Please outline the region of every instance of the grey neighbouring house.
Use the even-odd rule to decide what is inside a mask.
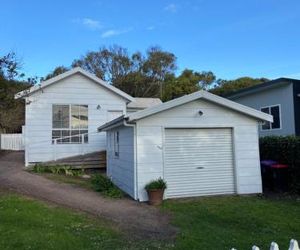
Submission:
[[[273,115],[274,123],[266,122],[260,125],[259,132],[260,136],[266,136],[275,135],[279,136],[292,135],[300,136],[300,80],[285,78],[279,78],[274,80],[240,90],[225,97],[226,98],[269,114]]]
[[[111,178],[114,183],[136,200],[144,201],[148,199],[144,186],[150,181],[160,177],[166,180],[168,187],[165,193],[165,198],[188,197],[195,196],[225,194],[241,194],[262,193],[262,188],[260,166],[258,138],[258,127],[261,122],[273,122],[272,116],[205,91],[199,91],[137,112],[125,114],[99,127],[98,132],[107,132],[107,176]]]

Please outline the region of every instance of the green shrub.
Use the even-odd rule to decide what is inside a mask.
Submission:
[[[38,164],[36,164],[32,169],[33,172],[38,173],[50,173],[51,171],[48,167]]]
[[[97,174],[93,176],[91,180],[92,185],[95,191],[99,192],[108,197],[115,198],[120,198],[124,196],[124,194],[120,189],[116,187],[110,179],[100,174]]]
[[[148,183],[145,187],[146,190],[151,190],[162,189],[166,189],[167,187],[167,185],[165,181],[161,178],[160,178],[156,180],[154,180]]]
[[[52,174],[59,174],[63,173],[62,168],[61,166],[51,166],[49,167],[48,167]]]
[[[274,160],[280,163],[289,165],[289,187],[292,192],[300,194],[300,137],[292,136],[269,136],[267,137],[260,138],[260,156],[261,160]]]

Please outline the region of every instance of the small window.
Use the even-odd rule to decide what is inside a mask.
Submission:
[[[119,131],[115,131],[117,132],[114,132],[114,156],[118,158],[119,156]]]
[[[261,108],[261,111],[265,113],[269,114],[273,116],[273,123],[268,122],[264,122],[261,127],[261,130],[266,130],[281,129],[281,118],[280,105],[276,105],[272,106],[266,107]]]

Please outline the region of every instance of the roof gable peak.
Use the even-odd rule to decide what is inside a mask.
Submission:
[[[15,95],[15,99],[23,98],[24,97],[29,96],[35,92],[48,86],[59,81],[76,74],[79,73],[100,85],[120,96],[124,98],[129,101],[133,101],[134,99],[133,97],[115,87],[99,78],[96,76],[84,70],[80,67],[76,67],[72,69],[54,77],[42,82],[39,84],[35,85],[30,88],[20,92]]]

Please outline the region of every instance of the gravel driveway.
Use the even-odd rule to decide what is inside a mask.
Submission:
[[[169,216],[156,208],[128,199],[115,200],[103,198],[97,193],[67,184],[57,183],[38,175],[32,174],[23,170],[24,166],[24,152],[8,152],[0,153],[0,187],[14,191],[32,197],[50,202],[101,217],[113,222],[124,231],[132,234],[130,235],[144,238],[146,237],[156,239],[165,239],[174,238],[177,230],[169,224]]]

